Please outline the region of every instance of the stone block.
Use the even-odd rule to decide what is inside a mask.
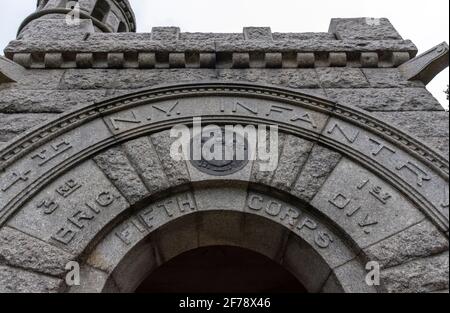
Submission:
[[[326,215],[343,229],[357,244],[361,248],[365,248],[402,231],[424,220],[424,215],[407,199],[385,182],[362,167],[346,159],[342,159],[311,202],[314,207]]]
[[[97,165],[98,165],[111,181],[121,192],[128,200],[133,205],[148,196],[148,192],[137,171],[130,162],[122,147],[115,147],[96,156],[94,159]]]
[[[329,32],[335,34],[339,40],[402,40],[402,38],[387,18],[377,19],[379,18],[335,18],[331,20]]]
[[[399,70],[395,68],[391,69],[389,68],[377,69],[363,68],[362,70],[369,83],[371,88],[407,88],[409,87],[424,88],[425,86],[422,82],[418,81],[410,81],[404,78]]]
[[[317,145],[313,147],[308,159],[302,169],[291,191],[292,194],[307,202],[311,201],[327,179],[330,174],[338,164],[341,158],[341,155],[326,148]]]
[[[188,170],[186,166],[185,161],[176,161],[171,157],[170,152],[170,148],[171,144],[175,141],[175,138],[170,138],[170,131],[165,131],[151,136],[151,139],[165,172],[167,178],[169,182],[171,187],[178,186],[190,182],[190,178]]]
[[[422,138],[435,137],[449,137],[449,112],[442,111],[438,112],[412,111],[410,112],[378,112],[374,113],[375,116],[395,127],[411,134],[414,136]],[[427,143],[427,139],[423,142]]]
[[[283,150],[279,158],[279,163],[272,180],[271,185],[276,188],[286,191],[289,191],[295,183],[298,175],[308,158],[313,147],[313,143],[291,135],[287,135],[283,145]]]
[[[321,88],[318,76],[313,69],[303,69],[299,70],[289,69],[258,69],[236,70],[229,70],[226,69],[217,71],[219,80],[228,81],[241,81],[246,82],[278,85],[298,89]]]
[[[8,89],[0,90],[0,113],[61,113],[80,107],[99,102],[107,98],[107,94],[106,90],[85,90],[81,91],[77,90],[64,91],[54,90],[24,90],[12,88]]]
[[[165,175],[164,171],[155,149],[152,144],[149,137],[144,137],[123,143],[123,146],[125,151],[132,164],[133,164],[151,194],[163,191],[168,188],[169,184]]]
[[[318,75],[322,88],[366,88],[370,86],[367,80],[363,73],[360,69],[348,68],[317,68],[316,71]]]
[[[448,251],[449,247],[448,239],[441,234],[431,222],[427,221],[424,221],[394,236],[372,246],[365,250],[366,255],[370,260],[379,262],[384,269],[396,266],[422,258],[425,258],[431,255],[436,255]]]
[[[32,128],[45,122],[55,117],[55,114],[4,114],[0,113],[0,141],[6,142],[9,141]]]
[[[346,89],[325,89],[328,98],[342,104],[357,107],[361,109],[373,112],[380,111],[387,111],[391,112],[400,111],[441,111],[444,109],[437,100],[424,88],[372,88]]]
[[[41,273],[55,276],[59,276],[66,272],[65,268],[66,264],[74,259],[74,257],[62,250],[30,236],[9,227],[3,227],[0,231],[0,262],[3,264],[7,264],[19,268],[26,269]]]
[[[33,273],[19,269],[6,266],[0,265],[0,293],[56,293],[61,291],[62,285],[62,280],[59,279]]]
[[[426,293],[444,290],[448,290],[449,286],[449,256],[448,251],[443,254],[410,262],[400,266],[392,268],[382,272],[382,282],[391,293]]]

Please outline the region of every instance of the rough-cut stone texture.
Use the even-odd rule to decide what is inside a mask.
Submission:
[[[449,249],[448,239],[443,236],[430,222],[425,221],[394,236],[366,249],[365,253],[370,260],[379,262],[384,269],[400,265],[410,261],[418,259],[432,255],[436,255]]]
[[[444,156],[448,159],[449,157],[449,138],[447,137],[427,137],[425,138],[420,138],[424,141],[422,142],[427,142],[430,146],[434,148]]]
[[[314,144],[300,138],[288,135],[284,143],[283,151],[280,156],[279,165],[272,179],[271,185],[282,190],[289,191],[296,180],[298,174],[308,158]]]
[[[42,275],[36,274],[19,269],[0,265],[0,293],[53,293],[58,292],[61,288],[62,284],[62,280]]]
[[[325,89],[327,96],[331,99],[339,103],[357,107],[369,111],[434,111],[443,110],[442,106],[439,103],[425,88],[381,88],[375,89],[371,88],[349,89],[343,88],[345,89]]]
[[[382,112],[378,112],[374,114],[377,117],[389,122],[393,125],[418,137],[424,138],[431,137],[449,137],[449,113],[442,111],[440,112],[392,112],[386,113]]]
[[[316,70],[318,74],[321,86],[324,88],[365,88],[369,87],[369,83],[363,73],[360,69],[334,68],[320,68]]]
[[[0,90],[0,113],[62,113],[74,109],[78,106],[82,106],[92,104],[95,102],[100,102],[102,98],[106,98],[106,90],[82,90],[84,91],[75,90],[70,92],[57,90],[28,90],[13,89],[9,90]]]
[[[132,162],[139,173],[150,192],[154,193],[165,190],[169,185],[160,161],[152,144],[149,137],[144,137],[124,143],[124,148],[131,162]]]
[[[329,31],[337,36],[338,39],[350,39],[354,40],[358,39],[381,40],[391,39],[396,40],[401,40],[402,38],[389,21],[387,18],[378,19],[358,18],[334,18],[331,22]]]
[[[299,70],[285,69],[284,70],[278,69],[267,69],[265,70],[253,69],[247,70],[218,70],[218,79],[226,81],[236,81],[234,80],[256,83],[263,83],[280,85],[291,88],[297,88],[308,89],[321,88],[317,74],[314,69],[303,69]]]
[[[0,263],[31,270],[45,274],[58,276],[66,272],[65,267],[68,262],[73,260],[73,256],[63,251],[44,242],[34,238],[8,227],[5,227],[0,230]]]
[[[45,70],[37,69],[29,70],[24,71],[23,75],[19,81],[15,83],[10,83],[0,84],[0,90],[18,89],[29,90],[53,90],[58,89],[60,83],[65,71],[61,70]]]
[[[319,190],[320,188],[341,159],[341,155],[328,149],[318,145],[313,147],[313,148],[308,159],[305,164],[294,186],[291,191],[292,194],[307,202],[311,201]]]
[[[375,116],[408,133],[421,140],[433,148],[439,151],[448,158],[449,144],[449,112],[442,111],[438,112],[432,112],[417,111],[413,112],[379,112],[375,113]]]
[[[6,142],[10,140],[33,127],[43,123],[52,118],[57,116],[52,114],[4,114],[0,113],[0,141]]]
[[[237,82],[272,85],[294,89],[299,92],[324,98],[372,112],[378,118],[399,129],[410,133],[448,157],[449,145],[448,115],[420,81],[407,81],[397,67],[416,55],[417,49],[411,41],[404,40],[387,19],[333,19],[328,33],[272,33],[269,28],[246,28],[242,33],[184,33],[174,27],[153,28],[152,33],[102,33],[100,28],[85,19],[79,29],[67,27],[59,15],[49,15],[30,23],[6,49],[6,57],[18,63],[0,58],[0,149],[16,136],[62,113],[72,109],[158,85],[206,81]],[[389,236],[364,250],[368,259],[379,261],[383,267],[383,282],[390,292],[448,292],[448,238],[441,234],[431,222],[425,220],[399,233],[388,228]],[[169,148],[172,141],[167,131],[136,139],[101,153],[95,158],[101,176],[109,179],[132,204],[166,189],[188,183],[191,179],[185,162],[175,162],[170,157]],[[53,276],[62,277],[64,263],[71,256],[43,242],[8,227],[0,229],[0,292],[57,292],[62,282]],[[286,191],[305,201],[311,201],[340,161],[341,154],[291,135],[280,134],[280,162],[276,171],[263,173],[254,170],[259,162],[254,162],[251,181]],[[337,278],[346,277],[348,282],[343,291],[354,291],[354,282],[365,274],[356,260],[335,270],[323,289],[332,291]],[[240,228],[240,222],[228,222],[217,212],[214,222],[221,236],[226,236],[230,227]],[[108,25],[114,28],[119,20],[129,25],[132,14],[126,18],[119,14],[116,18],[106,18]],[[92,275],[92,290],[100,290],[96,280],[106,274]],[[83,0],[81,5],[93,7],[92,0]],[[128,2],[119,0],[124,8],[129,8]],[[226,194],[215,198],[226,199]]]
[[[14,62],[5,58],[2,56],[0,56],[0,84],[7,83],[12,83],[18,81],[23,75],[25,71],[25,69]]]
[[[121,147],[115,147],[95,157],[95,160],[97,164],[105,173],[111,181],[122,193],[129,201],[133,204],[141,200],[146,196],[148,192],[136,170],[130,163],[125,153]]]
[[[204,80],[205,81],[217,79],[216,70],[202,69],[204,70],[196,69],[168,69],[164,70],[157,69],[153,70],[122,70],[115,80],[115,88],[124,90],[131,89],[136,89],[154,86],[164,84],[185,82],[198,81]]]
[[[402,75],[398,69],[377,69],[363,68],[362,71],[368,81],[371,88],[393,88],[414,87],[423,88],[425,87],[423,83],[419,81],[409,81],[405,78]]]
[[[407,263],[398,267],[392,268],[382,272],[382,283],[385,285],[389,292],[396,293],[418,293],[431,292],[445,290],[449,289],[449,255],[447,250],[447,252],[437,256],[421,259]]]
[[[258,151],[256,151],[256,159],[254,162],[252,171],[251,176],[251,181],[263,184],[270,185],[270,184],[275,173],[275,171],[261,171],[260,168],[260,164],[265,162],[261,160],[260,160]],[[287,135],[283,133],[279,133],[278,142],[278,155],[280,156],[282,153],[284,144],[286,140]],[[266,147],[270,147],[270,143],[269,138],[267,138],[266,145]],[[275,149],[270,150],[275,152]]]
[[[186,165],[184,161],[176,161],[171,158],[170,153],[170,147],[172,143],[177,139],[173,138],[170,138],[170,131],[166,131],[151,136],[151,140],[158,154],[160,160],[164,169],[166,175],[171,186],[176,186],[181,185],[190,181],[189,173],[187,169]]]
[[[79,70],[68,70],[65,72],[60,85],[60,89],[80,89],[84,90],[101,89],[114,89],[115,87],[114,83],[116,79],[118,74],[118,70],[84,69]]]

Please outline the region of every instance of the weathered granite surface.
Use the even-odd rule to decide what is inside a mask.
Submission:
[[[85,270],[89,286],[83,290],[127,290],[131,283],[117,272],[113,274],[115,281],[102,284],[130,250],[148,235],[146,226],[152,230],[164,225],[169,228],[171,219],[178,219],[174,232],[157,231],[157,235],[140,247],[147,252],[140,258],[134,250],[139,265],[165,261],[183,251],[210,244],[233,244],[258,249],[298,273],[311,290],[329,292],[376,291],[368,286],[361,287],[364,270],[357,256],[381,263],[384,290],[391,292],[439,292],[448,289],[448,237],[404,195],[353,159],[344,157],[342,152],[314,141],[327,139],[334,130],[349,147],[356,142],[347,133],[351,126],[320,132],[315,125],[314,139],[288,132],[280,134],[280,161],[276,170],[266,173],[257,172],[257,162],[251,163],[242,171],[224,179],[201,173],[183,161],[174,161],[168,153],[173,140],[163,128],[141,137],[132,133],[123,138],[120,128],[113,131],[120,143],[98,150],[93,158],[75,169],[66,168],[41,195],[52,196],[58,191],[61,204],[55,214],[42,214],[30,200],[8,226],[0,225],[0,292],[56,292],[62,290],[65,263],[78,253],[90,253],[94,247],[99,254],[91,254]],[[244,83],[270,85],[333,101],[334,108],[349,107],[368,112],[375,118],[412,135],[448,159],[449,143],[449,115],[427,89],[423,81],[407,79],[398,67],[415,57],[418,51],[410,40],[403,39],[387,19],[333,19],[327,33],[276,33],[265,27],[245,27],[241,33],[186,33],[175,27],[154,27],[150,33],[134,33],[135,21],[130,4],[125,0],[106,0],[112,7],[101,21],[93,18],[96,0],[81,1],[85,18],[79,28],[65,25],[59,1],[39,2],[38,12],[43,12],[45,16],[32,15],[5,50],[6,58],[0,58],[0,151],[21,134],[63,113],[110,99],[162,85],[199,82]],[[93,138],[106,139],[108,115],[102,116],[102,120],[76,141],[76,147]],[[74,242],[55,241],[54,227],[72,227]],[[29,179],[14,172],[11,177],[19,179],[10,186],[1,181],[2,193]],[[117,268],[134,277],[139,270],[129,260]],[[76,179],[86,189],[72,198],[66,194]],[[51,142],[36,158],[46,158],[49,151],[59,151],[61,143]],[[354,199],[341,207],[337,200],[347,199],[344,194],[335,196],[338,190],[353,192]],[[274,99],[271,111],[262,118],[277,120],[273,117],[281,109]],[[363,178],[375,186],[364,195]],[[167,112],[159,108],[157,113],[169,116],[186,112]],[[427,183],[429,177],[419,172],[419,183]],[[393,150],[384,145],[375,157]],[[429,195],[430,201],[442,196],[440,190]],[[248,190],[248,185],[266,191],[261,194]],[[178,188],[189,191],[182,195],[172,192]],[[204,215],[194,215],[201,210],[212,212]],[[54,208],[46,197],[46,209]],[[389,197],[380,197],[381,190],[386,191]],[[361,205],[349,211],[354,202]],[[448,209],[444,199],[441,210]],[[119,226],[118,233],[108,233]],[[324,125],[331,117],[320,120]],[[40,175],[45,177],[44,164]],[[205,112],[212,108],[205,104]],[[247,114],[261,114],[248,110]],[[303,241],[294,241],[299,235]]]

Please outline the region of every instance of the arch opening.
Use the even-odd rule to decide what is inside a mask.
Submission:
[[[284,225],[263,216],[226,209],[220,210],[212,208],[184,214],[175,218],[162,220],[161,216],[166,213],[153,211],[156,215],[150,217],[152,221],[159,221],[148,231],[144,231],[136,217],[143,212],[149,212],[147,208],[119,224],[106,235],[88,255],[81,275],[86,284],[71,288],[70,292],[139,293],[206,293],[211,292],[228,293],[232,292],[259,293],[263,292],[272,293],[282,292],[305,293],[331,292],[338,293],[354,291],[365,292],[375,292],[364,283],[364,271],[358,258],[344,246],[339,244],[330,250],[319,248],[308,234],[297,234]],[[353,272],[351,279],[340,274],[343,270]],[[338,260],[339,256],[347,255],[346,259]]]
[[[246,249],[228,246],[211,246],[195,249],[181,254],[158,268],[145,279],[137,289],[135,293],[307,293],[306,288],[288,271],[280,265],[267,257]]]

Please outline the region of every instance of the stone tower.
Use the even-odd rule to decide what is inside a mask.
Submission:
[[[186,264],[208,263],[201,258],[218,251],[218,247],[233,247],[255,254],[252,264],[261,264],[260,255],[274,262],[270,267],[234,268],[243,287],[250,272],[253,285],[273,290],[273,281],[283,280],[282,275],[269,279],[267,273],[279,273],[280,267],[308,292],[449,292],[449,115],[425,88],[437,73],[448,66],[448,45],[444,43],[420,55],[412,41],[403,38],[388,20],[373,18],[333,19],[328,32],[273,33],[269,27],[245,27],[242,33],[187,33],[176,27],[154,27],[149,33],[135,33],[135,19],[128,0],[78,0],[80,24],[66,23],[77,3],[59,0],[39,1],[37,11],[23,21],[16,38],[5,48],[5,56],[0,58],[0,292],[127,292],[153,287],[162,292],[167,284],[160,284],[153,274],[168,264],[166,283],[171,278],[171,287],[187,281],[183,275],[192,271]],[[191,127],[199,116],[204,124],[278,126],[277,167],[267,172],[260,167],[264,160],[210,162],[173,159],[170,155],[172,127],[181,125]],[[77,262],[81,268],[81,286],[66,285],[66,266]],[[381,285],[366,283],[366,266],[370,261],[381,266]],[[176,272],[170,262],[182,257],[185,253],[208,249],[209,253],[197,254],[195,262],[178,262],[186,267]],[[216,289],[221,286],[209,286],[207,277],[197,277],[195,283]],[[221,249],[221,259],[237,258],[239,255]]]
[[[68,32],[75,31],[74,27],[69,27],[66,22],[67,15],[76,14],[83,20],[82,27],[77,27],[76,31],[82,31],[87,33],[92,32],[114,33],[115,32],[135,32],[136,28],[135,17],[128,0],[81,0],[77,1],[69,0],[38,0],[36,11],[25,19],[25,20],[19,28],[19,34],[18,38],[21,39],[38,34],[45,36],[60,34],[61,36],[68,35]]]

